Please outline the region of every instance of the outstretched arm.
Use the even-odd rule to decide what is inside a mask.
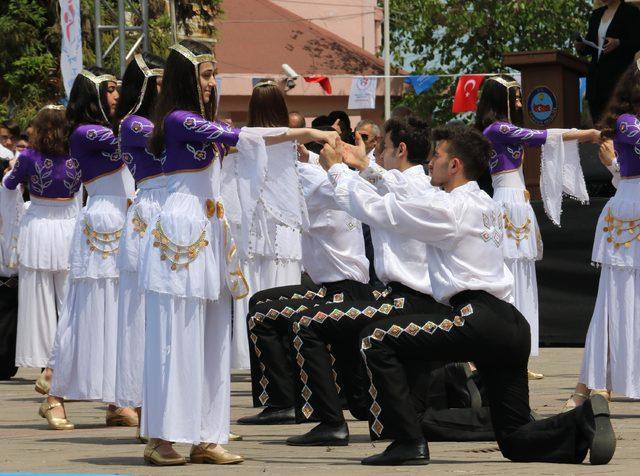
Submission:
[[[289,128],[284,134],[273,136],[268,136],[264,138],[266,145],[273,145],[289,141],[296,141],[301,144],[311,142],[329,143],[334,147],[339,139],[339,134],[334,131],[324,131],[308,128],[301,128],[293,129]]]
[[[574,130],[568,131],[562,134],[563,141],[567,141],[576,140],[581,143],[586,142],[595,143],[599,142],[600,138],[600,131],[595,129],[588,129],[584,130]]]

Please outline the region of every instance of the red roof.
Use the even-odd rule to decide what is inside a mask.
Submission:
[[[267,0],[228,0],[223,3],[224,14],[221,20],[217,22],[218,32],[218,41],[215,48],[219,73],[264,73],[268,74],[281,73],[281,63],[287,63],[300,75],[321,74],[334,75],[345,74],[383,74],[384,66],[382,59],[329,31]]]

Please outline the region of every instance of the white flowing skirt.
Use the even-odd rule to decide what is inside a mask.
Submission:
[[[246,297],[234,301],[234,310],[231,366],[235,369],[250,369],[250,356],[249,351],[246,318],[248,311],[250,297],[260,291],[276,287],[301,284],[301,262],[296,260],[277,261],[271,258],[258,256],[253,259],[242,261],[242,267],[249,286],[249,293]]]
[[[596,302],[586,339],[580,381],[592,389],[608,389],[618,394],[633,398],[640,398],[640,178],[620,180],[615,196],[604,206],[597,225],[591,259],[601,267],[601,272]]]
[[[592,389],[608,389],[617,394],[633,398],[640,398],[640,269],[631,269],[617,268],[606,264],[602,267],[595,309],[588,329],[580,377],[580,382]]]
[[[58,317],[62,315],[62,311],[66,301],[69,284],[68,271],[47,271],[30,269],[21,266],[19,271],[18,308],[15,366],[21,367],[42,368],[48,366],[57,329]]]
[[[162,189],[139,189],[134,203],[128,210],[125,229],[121,239],[118,259],[120,270],[118,308],[117,362],[116,367],[115,400],[118,407],[139,407],[142,403],[142,388],[145,330],[145,292],[139,288],[138,268],[142,238],[149,231],[149,225],[157,216],[166,197],[166,191]]]
[[[29,367],[39,368],[47,366],[55,337],[57,322],[65,302],[68,288],[69,253],[79,208],[77,200],[62,201],[46,200],[33,197],[30,204],[21,220],[18,242],[18,255],[20,264],[19,283],[19,303],[16,348],[16,366]]]
[[[68,271],[70,250],[72,240],[77,218],[80,211],[78,203],[75,199],[67,201],[44,200],[32,197],[30,205],[21,219],[18,243],[18,254],[20,266],[35,270],[58,271]]]
[[[144,436],[177,442],[196,444],[202,442],[223,444],[227,442],[230,424],[230,342],[231,316],[230,295],[224,290],[216,302],[195,298],[185,298],[150,292],[146,296],[146,307],[147,315],[144,366],[144,382],[141,431]]]
[[[67,399],[101,401],[107,403],[115,403],[115,386],[118,286],[118,278],[106,278],[98,279],[84,278],[71,281],[65,312],[58,330],[57,342],[52,364],[54,369],[50,394]]]
[[[71,268],[71,280],[68,297],[60,322],[50,364],[54,366],[51,394],[69,399],[101,401],[107,403],[115,403],[115,379],[118,307],[118,275],[117,256],[128,205],[126,197],[100,195],[91,197],[79,218],[74,231],[70,260]]]
[[[537,281],[535,266],[535,261],[542,258],[543,247],[535,214],[525,195],[526,189],[506,187],[495,187],[493,199],[501,205],[504,215],[504,233],[503,246],[505,262],[514,276],[514,305],[523,315],[529,324],[531,331],[531,355],[536,357],[539,353],[539,311]],[[520,231],[519,233],[509,228],[508,224]]]
[[[514,287],[513,291],[514,301],[514,305],[523,315],[529,324],[531,335],[531,350],[530,355],[535,356],[539,355],[539,329],[538,294],[535,265],[535,261],[526,259],[505,259],[505,263],[514,276]]]

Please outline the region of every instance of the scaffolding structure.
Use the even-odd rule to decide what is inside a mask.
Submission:
[[[142,51],[147,52],[149,48],[149,38],[148,31],[149,9],[148,0],[94,0],[95,49],[96,63],[99,67],[103,65],[103,61],[114,49],[117,44],[120,69],[120,75],[123,75],[128,61],[142,45]],[[117,18],[117,24],[102,24],[102,10],[103,6]],[[105,50],[102,49],[102,33],[113,31],[118,33]],[[128,32],[134,32],[137,36],[131,48],[127,51],[126,37]],[[136,25],[132,24],[135,17],[141,19],[141,24]]]

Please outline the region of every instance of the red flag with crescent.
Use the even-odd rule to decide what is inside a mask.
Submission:
[[[454,99],[452,111],[455,113],[471,111],[476,111],[478,95],[480,87],[484,79],[484,75],[461,75],[458,82]]]

